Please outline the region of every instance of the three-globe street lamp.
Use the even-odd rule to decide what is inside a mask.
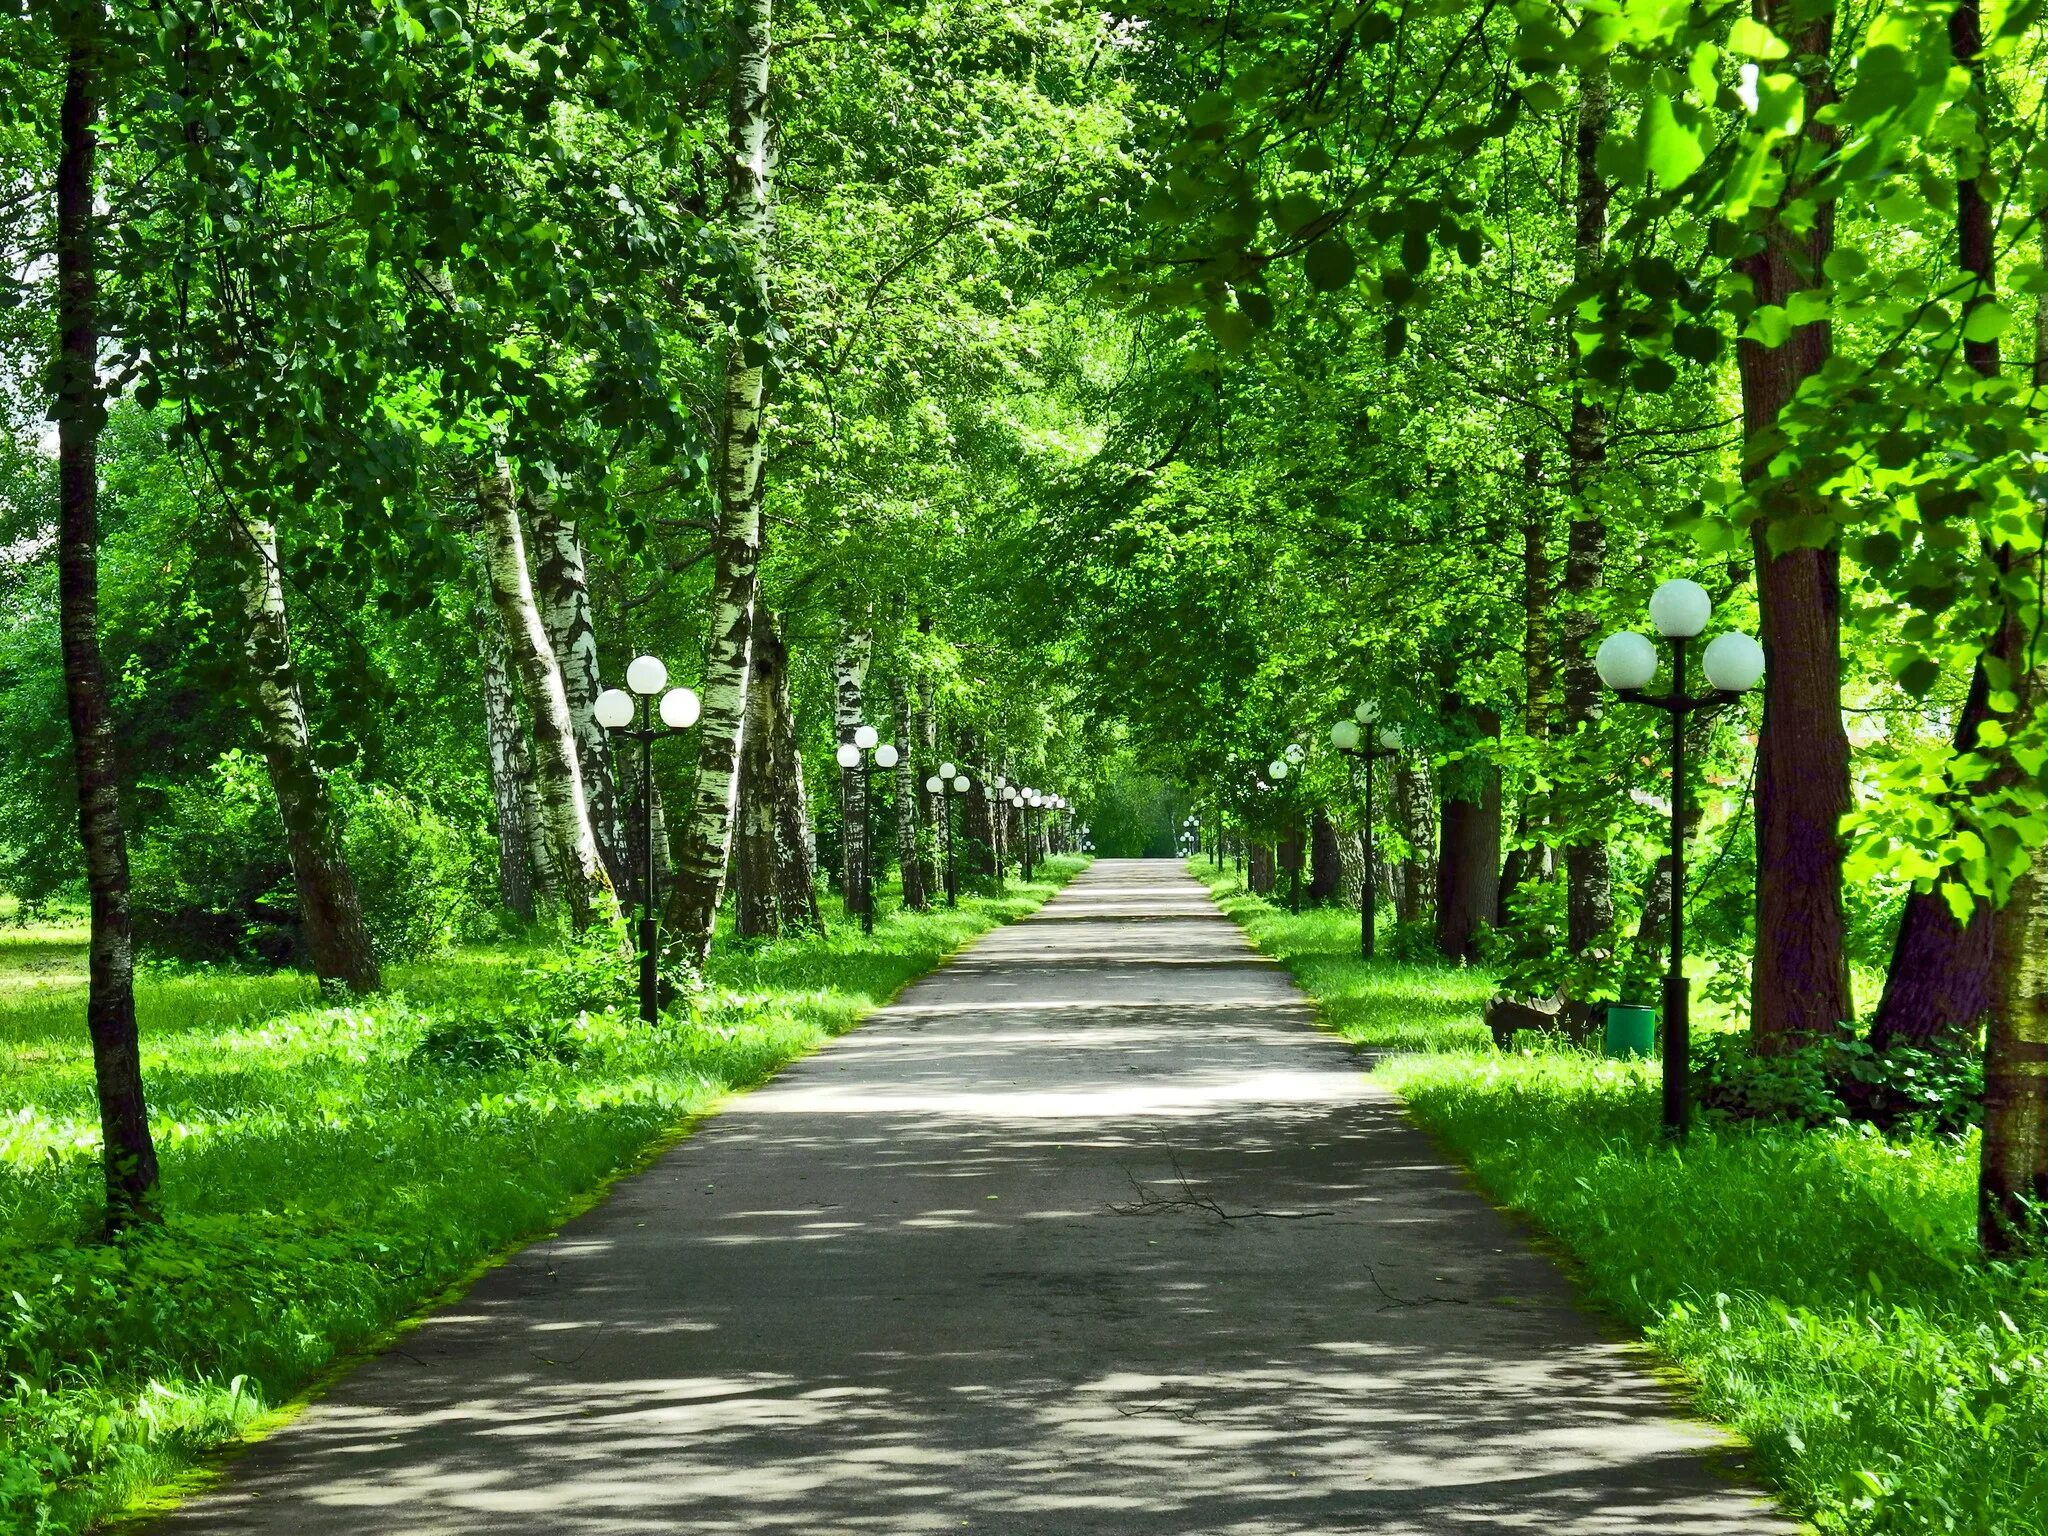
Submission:
[[[1330,733],[1333,748],[1347,758],[1364,764],[1363,827],[1363,852],[1364,872],[1361,884],[1360,932],[1360,958],[1374,958],[1376,919],[1376,883],[1374,853],[1374,821],[1373,766],[1376,760],[1397,756],[1404,746],[1398,727],[1384,726],[1377,731],[1374,742],[1368,743],[1365,732],[1379,721],[1379,705],[1366,700],[1355,707],[1353,719],[1336,722]]]
[[[698,694],[686,687],[666,690],[666,666],[656,657],[644,654],[630,662],[625,675],[629,691],[613,688],[601,692],[592,705],[595,721],[613,735],[640,742],[638,814],[644,841],[639,929],[639,1015],[648,1025],[658,1022],[659,996],[658,967],[659,943],[656,844],[652,799],[651,746],[657,736],[678,735],[696,724],[702,711]],[[652,724],[657,715],[663,728],[659,729]]]
[[[1600,678],[1623,700],[1662,709],[1671,716],[1670,862],[1672,886],[1669,966],[1663,982],[1663,1125],[1669,1134],[1682,1137],[1689,1127],[1689,985],[1683,973],[1685,873],[1684,834],[1686,783],[1685,724],[1687,715],[1719,708],[1756,685],[1764,672],[1765,656],[1756,639],[1739,631],[1724,632],[1706,645],[1700,663],[1713,692],[1694,697],[1686,692],[1687,643],[1705,630],[1713,605],[1706,591],[1691,580],[1673,579],[1658,586],[1649,602],[1651,624],[1672,646],[1672,691],[1660,696],[1644,692],[1657,673],[1658,653],[1648,636],[1624,631],[1604,639],[1594,658]]]
[[[862,725],[857,728],[851,741],[842,743],[836,750],[835,760],[842,769],[860,776],[863,788],[862,851],[860,861],[860,908],[862,932],[871,935],[874,929],[874,884],[872,870],[874,855],[873,818],[873,778],[876,773],[894,771],[899,761],[899,752],[893,744],[880,742],[878,732],[872,726]]]
[[[925,791],[940,798],[944,852],[944,871],[946,900],[949,908],[957,907],[957,883],[955,867],[953,821],[953,803],[956,797],[970,791],[971,779],[952,762],[947,761],[940,763],[937,773],[925,779]]]

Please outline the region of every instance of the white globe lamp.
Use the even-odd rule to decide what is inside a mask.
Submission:
[[[1651,622],[1661,636],[1674,639],[1693,638],[1704,631],[1712,610],[1711,599],[1701,586],[1690,580],[1680,578],[1664,582],[1653,592],[1649,604]]]
[[[1640,633],[1623,631],[1609,636],[1600,646],[1595,657],[1596,669],[1603,683],[1617,692],[1635,691],[1646,687],[1654,677],[1657,669],[1657,656],[1653,643]]]
[[[644,696],[651,696],[658,693],[666,686],[667,674],[665,665],[655,656],[643,655],[635,658],[629,665],[626,674],[627,685],[634,693]]]

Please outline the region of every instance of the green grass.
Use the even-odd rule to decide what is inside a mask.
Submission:
[[[586,1013],[524,1064],[474,1071],[416,1054],[431,1030],[501,1017],[508,996],[543,997],[561,966],[542,949],[478,949],[390,971],[387,995],[332,1007],[305,977],[219,973],[142,977],[138,1000],[153,1125],[162,1163],[162,1225],[110,1246],[91,1240],[99,1215],[98,1139],[75,931],[0,929],[0,1530],[68,1532],[134,1503],[249,1427],[342,1356],[361,1350],[512,1245],[547,1230],[734,1090],[750,1086],[858,1020],[977,934],[1032,910],[1086,861],[1052,860],[1036,884],[925,914],[887,913],[871,940],[841,921],[827,935],[752,946],[720,941],[704,993],[651,1033],[625,1012]]]
[[[1659,1142],[1655,1068],[1563,1048],[1496,1052],[1478,1018],[1490,981],[1482,971],[1359,961],[1355,913],[1326,910],[1291,916],[1198,859],[1192,866],[1260,947],[1291,969],[1334,1030],[1362,1045],[1393,1048],[1375,1069],[1496,1200],[1527,1215],[1571,1254],[1587,1293],[1650,1340],[1687,1375],[1699,1411],[1739,1431],[1757,1447],[1759,1469],[1790,1507],[1827,1532],[2041,1536],[2048,1531],[2048,1263],[1987,1265],[1974,1250],[1975,1140],[1928,1136],[1895,1143],[1847,1124],[1815,1131],[1706,1125],[1679,1151]]]

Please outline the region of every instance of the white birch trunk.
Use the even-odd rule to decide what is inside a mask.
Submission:
[[[858,912],[864,871],[867,867],[868,785],[864,774],[857,770],[840,770],[842,818],[842,891],[848,911]],[[836,740],[841,744],[852,742],[862,719],[864,685],[872,654],[872,634],[863,629],[845,632],[834,654],[834,685]]]
[[[920,821],[918,799],[924,774],[931,771],[915,740],[911,695],[907,680],[899,676],[894,683],[893,698],[897,741],[901,755],[893,776],[900,876],[905,907],[921,911],[928,903],[919,842]]]
[[[487,565],[493,600],[504,626],[510,656],[531,713],[535,778],[541,814],[561,893],[579,931],[594,922],[617,922],[618,902],[591,831],[563,678],[534,597],[510,472],[501,461],[480,476],[477,499],[484,526]]]
[[[728,344],[723,412],[718,443],[718,515],[713,537],[712,615],[704,673],[697,773],[668,908],[669,923],[683,952],[700,965],[707,958],[730,856],[751,666],[750,629],[757,598],[765,435],[764,401],[768,344],[765,337],[734,335]],[[768,263],[772,216],[774,162],[769,79],[771,0],[739,0],[734,19],[734,78],[728,106],[728,157],[725,207],[730,236],[752,266],[754,294],[764,326],[769,314]]]
[[[532,792],[531,775],[506,663],[504,633],[493,612],[479,613],[479,650],[493,800],[497,829],[500,895],[505,907],[525,922],[535,916],[535,873],[530,854],[535,839],[527,802]]]
[[[229,533],[239,567],[244,623],[244,650],[251,680],[261,745],[282,820],[307,950],[316,975],[323,981],[339,981],[359,992],[377,991],[382,981],[351,870],[340,845],[339,831],[326,776],[313,758],[307,719],[292,652],[274,525],[255,516],[242,516]]]
[[[610,734],[595,720],[594,702],[603,687],[583,548],[576,523],[559,515],[549,494],[529,496],[535,547],[535,588],[541,616],[561,670],[592,832],[615,891],[635,889],[638,871],[630,855]]]

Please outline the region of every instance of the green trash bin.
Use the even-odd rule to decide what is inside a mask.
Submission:
[[[1654,1054],[1657,1022],[1655,1010],[1648,1006],[1612,1002],[1607,1008],[1604,1038],[1604,1054],[1613,1058],[1636,1058],[1647,1057]]]

